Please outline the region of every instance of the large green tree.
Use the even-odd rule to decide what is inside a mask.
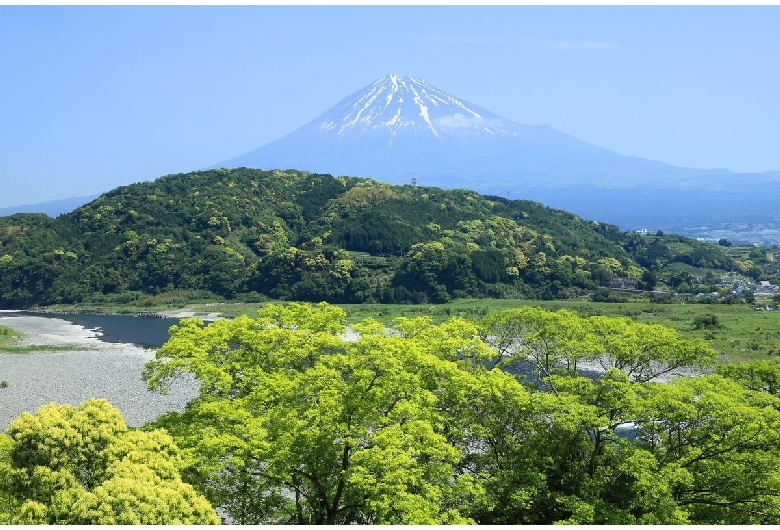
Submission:
[[[266,306],[255,319],[244,317],[216,322],[204,328],[197,319],[185,320],[171,330],[171,339],[157,351],[158,360],[148,364],[146,376],[153,388],[159,388],[179,372],[193,372],[202,382],[200,397],[182,414],[171,414],[159,423],[171,429],[183,445],[193,450],[198,460],[194,473],[206,493],[237,522],[302,524],[381,523],[412,524],[468,522],[458,509],[457,494],[469,482],[457,479],[455,468],[461,455],[448,438],[448,429],[456,429],[444,408],[459,402],[459,393],[467,392],[469,371],[462,370],[454,360],[459,348],[467,348],[474,357],[488,353],[466,323],[463,336],[438,336],[439,342],[430,342],[429,335],[410,323],[401,335],[388,335],[377,322],[368,321],[354,327],[360,337],[344,342],[344,311],[332,306],[292,304],[286,307]]]
[[[480,323],[482,338],[497,351],[496,365],[507,367],[529,366],[546,384],[552,384],[551,376],[563,374],[574,376],[585,363],[606,373],[611,367],[619,369],[634,381],[646,382],[685,367],[711,365],[716,353],[702,340],[686,340],[675,330],[663,326],[638,323],[628,318],[597,316],[584,318],[568,310],[552,312],[533,307],[491,312]]]
[[[241,523],[364,523],[599,524],[766,523],[778,521],[779,398],[718,376],[676,379],[663,384],[652,380],[673,370],[711,361],[713,352],[698,341],[687,341],[672,331],[620,319],[582,318],[573,313],[533,309],[493,314],[478,325],[455,317],[437,326],[427,318],[399,318],[389,330],[371,319],[352,326],[354,334],[347,337],[344,311],[329,305],[266,305],[255,318],[241,317],[205,325],[197,319],[182,320],[144,372],[151,387],[161,389],[180,373],[193,373],[201,382],[201,394],[181,413],[172,413],[159,420],[192,458],[184,476],[227,514],[226,520]],[[575,368],[588,361],[602,365],[605,371],[584,378]],[[532,365],[539,381],[528,381],[519,373],[508,373],[520,363]]]
[[[78,406],[49,404],[42,407],[34,414],[24,413],[12,422],[0,444],[0,471],[3,477],[0,513],[4,513],[6,523],[13,524],[214,524],[220,522],[209,502],[181,480],[179,469],[183,467],[182,455],[172,438],[164,431],[156,430],[147,433],[127,428],[118,410],[104,400],[91,399]]]

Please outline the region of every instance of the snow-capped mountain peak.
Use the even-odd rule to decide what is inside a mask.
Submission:
[[[390,132],[390,146],[396,134],[402,129],[411,129],[418,133],[425,131],[440,139],[442,133],[471,134],[506,134],[505,120],[478,107],[458,99],[420,79],[405,75],[388,74],[340,102],[329,112],[318,119],[318,128],[341,139],[351,134],[385,130]]]
[[[734,208],[732,198],[747,189],[765,188],[774,190],[777,183],[757,175],[735,180],[733,174],[675,167],[658,162],[618,154],[563,133],[547,125],[527,125],[508,120],[438,89],[418,78],[390,73],[347,97],[309,122],[281,138],[242,155],[219,163],[216,167],[290,168],[340,176],[367,177],[395,184],[409,184],[413,175],[419,176],[419,185],[470,189],[496,196],[538,200],[560,208],[567,208],[589,218],[621,223],[625,219],[641,220],[642,225],[677,219],[688,223],[691,209],[704,208],[718,219],[722,211]],[[719,207],[703,206],[697,194],[707,190],[717,193]],[[756,192],[749,192],[743,202],[755,211]],[[778,194],[766,193],[768,209],[777,207],[769,200]],[[645,211],[652,212],[653,223],[646,223]]]

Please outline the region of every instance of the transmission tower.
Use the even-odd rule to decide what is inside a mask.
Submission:
[[[413,173],[411,180],[412,186],[415,187],[417,186],[417,178],[416,173]]]

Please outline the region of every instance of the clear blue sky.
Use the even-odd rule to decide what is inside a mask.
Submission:
[[[0,207],[92,194],[167,174],[195,170],[247,152],[293,131],[342,99],[387,73],[413,75],[459,98],[522,124],[549,124],[559,130],[617,152],[689,167],[757,171],[780,170],[780,6],[745,7],[711,6],[591,7],[587,6],[417,7],[325,6],[153,7],[0,6]]]

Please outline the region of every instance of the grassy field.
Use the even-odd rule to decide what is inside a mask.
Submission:
[[[638,297],[624,303],[602,303],[586,300],[548,301],[532,300],[462,299],[446,304],[411,305],[407,304],[340,304],[347,313],[349,322],[357,322],[370,316],[388,325],[397,317],[429,316],[437,323],[454,315],[469,319],[478,319],[494,310],[526,306],[537,306],[550,310],[569,309],[583,316],[600,315],[625,316],[644,323],[657,323],[676,329],[688,338],[698,337],[707,341],[720,355],[722,363],[780,356],[780,311],[766,312],[753,310],[748,304],[695,304],[678,302],[669,304],[652,303],[646,298]],[[159,312],[175,308],[197,312],[219,312],[228,318],[242,314],[252,316],[263,303],[241,303],[190,299],[177,306],[182,300],[161,299],[138,306],[129,305],[79,306],[55,306],[50,309],[57,311],[96,309],[109,313],[133,313],[139,311]],[[694,329],[695,318],[713,314],[722,327],[715,329]]]
[[[4,326],[0,326],[0,350],[4,350],[11,345],[18,338],[22,336],[21,333],[8,327]]]

